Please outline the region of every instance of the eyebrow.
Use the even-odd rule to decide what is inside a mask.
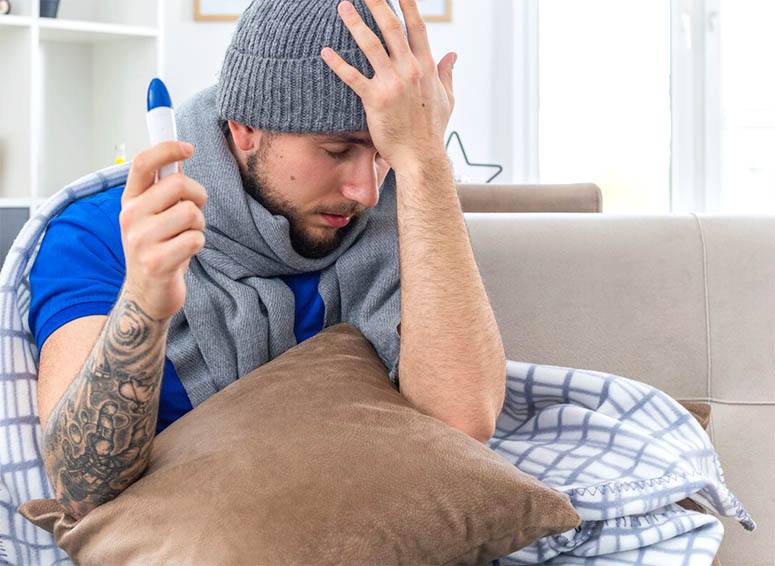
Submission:
[[[365,139],[350,135],[344,134],[327,135],[315,136],[320,142],[335,143],[349,143],[369,147],[373,147],[373,142],[369,139]]]

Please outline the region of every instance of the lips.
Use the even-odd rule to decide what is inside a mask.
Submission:
[[[321,214],[324,220],[329,224],[334,227],[339,228],[346,226],[350,221],[350,217],[346,216],[339,215],[325,214]]]

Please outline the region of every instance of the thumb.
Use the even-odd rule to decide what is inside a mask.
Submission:
[[[438,64],[438,71],[440,79],[444,86],[451,103],[454,99],[453,88],[453,69],[457,59],[457,53],[452,52],[445,55]]]

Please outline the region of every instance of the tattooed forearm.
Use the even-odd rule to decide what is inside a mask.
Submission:
[[[57,499],[77,520],[99,505],[113,499],[137,479],[147,466],[152,441],[155,433],[169,320],[156,320],[147,315],[136,301],[122,291],[80,374],[73,381],[51,413],[43,435],[45,466]]]

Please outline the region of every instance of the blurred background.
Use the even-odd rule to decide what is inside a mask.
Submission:
[[[603,191],[604,213],[741,212],[775,212],[775,77],[769,56],[775,52],[775,35],[769,30],[775,18],[775,1],[757,0],[420,0],[437,61],[450,50],[460,54],[455,71],[456,106],[447,135],[458,132],[447,148],[459,182],[484,183],[498,170],[466,163],[499,164],[503,170],[492,183],[552,183],[595,182]],[[0,0],[0,35],[0,81],[3,103],[0,107],[0,239],[9,239],[32,208],[76,178],[136,154],[148,144],[145,128],[145,91],[152,76],[162,76],[177,104],[216,81],[222,58],[246,0]]]

